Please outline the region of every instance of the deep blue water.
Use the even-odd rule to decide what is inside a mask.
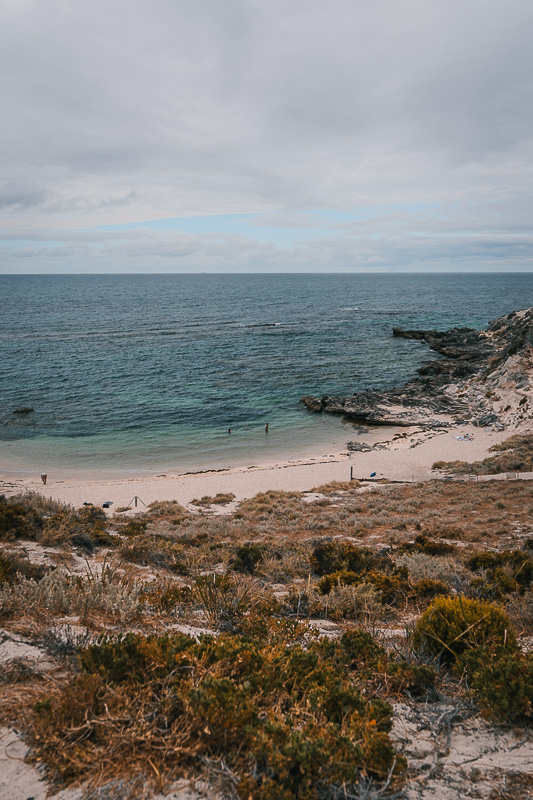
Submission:
[[[0,276],[0,345],[1,349],[0,442],[4,457],[18,467],[54,466],[138,470],[215,467],[285,454],[351,436],[339,420],[319,418],[307,412],[297,403],[303,394],[348,394],[363,388],[395,387],[413,375],[420,363],[431,355],[424,343],[392,338],[392,326],[445,329],[457,325],[485,327],[489,320],[518,308],[533,306],[533,276],[525,274],[449,275],[208,275],[166,275]],[[26,418],[11,413],[21,405],[35,408]],[[271,426],[268,438],[263,434],[266,421]]]

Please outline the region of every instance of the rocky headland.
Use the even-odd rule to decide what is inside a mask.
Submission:
[[[462,327],[441,332],[433,330],[406,330],[393,327],[392,336],[425,341],[433,351],[440,355],[439,359],[425,362],[418,370],[418,375],[400,388],[382,392],[366,391],[356,392],[349,398],[305,396],[301,401],[310,411],[336,414],[359,423],[374,425],[401,426],[422,426],[426,428],[441,428],[453,422],[465,421],[480,427],[491,427],[495,430],[518,429],[526,426],[531,417],[531,384],[533,377],[533,307],[511,313],[490,322],[486,330],[479,331]]]

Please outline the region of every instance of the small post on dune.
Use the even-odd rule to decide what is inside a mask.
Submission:
[[[350,480],[353,480],[353,466],[351,466],[350,469]]]

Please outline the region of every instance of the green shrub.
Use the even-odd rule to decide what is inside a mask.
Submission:
[[[372,636],[366,631],[359,629],[354,629],[343,634],[340,641],[341,646],[348,657],[351,668],[361,668],[362,665],[375,667],[380,659],[383,659],[386,655],[385,649],[376,643]]]
[[[443,581],[427,578],[422,578],[413,585],[413,591],[416,596],[420,598],[432,598],[441,595],[446,595],[450,594],[450,589]]]
[[[505,612],[495,604],[470,599],[463,596],[456,597],[437,597],[420,618],[416,626],[413,638],[414,647],[424,646],[431,655],[440,656],[444,662],[452,662],[464,652],[480,646],[499,645],[515,651],[517,647],[516,635]]]
[[[350,586],[358,586],[365,584],[373,586],[377,593],[379,602],[389,605],[394,605],[407,600],[413,593],[412,585],[405,579],[406,569],[396,569],[392,574],[373,570],[363,572],[359,574],[351,571],[342,571],[324,576],[318,583],[318,591],[328,596],[335,587]]]
[[[145,566],[151,565],[167,569],[175,574],[188,575],[189,570],[183,559],[183,546],[165,539],[147,534],[138,534],[120,543],[120,548],[119,552],[122,559]]]
[[[470,590],[476,597],[487,600],[503,600],[507,595],[521,591],[519,584],[500,568],[488,571],[486,578],[480,577],[473,579],[470,583]]]
[[[447,555],[455,552],[456,548],[452,545],[442,542],[436,542],[431,540],[422,534],[418,534],[415,538],[414,542],[405,544],[399,548],[399,552],[404,552],[409,553],[418,552],[433,556]]]
[[[130,775],[152,775],[155,770],[163,783],[181,774],[201,773],[207,759],[223,760],[237,777],[236,791],[243,800],[312,800],[336,796],[340,785],[348,796],[353,795],[363,775],[383,782],[392,769],[396,786],[405,767],[405,759],[396,755],[388,735],[392,722],[392,708],[384,701],[363,698],[347,661],[347,649],[337,642],[310,640],[305,648],[294,638],[302,635],[301,625],[281,628],[276,625],[262,640],[225,634],[196,640],[182,635],[164,637],[129,634],[115,642],[105,638],[80,654],[83,673],[72,678],[52,695],[48,692],[34,714],[30,736],[34,757],[45,763],[57,778],[82,781],[98,768],[108,780],[127,764]],[[113,757],[102,761],[98,754],[112,751]]]
[[[263,557],[263,552],[262,548],[255,544],[247,543],[237,548],[237,549],[235,558],[230,562],[230,567],[235,571],[252,575],[255,571],[256,567]]]
[[[464,564],[472,571],[477,572],[483,569],[487,571],[487,579],[498,582],[497,575],[499,569],[500,581],[502,577],[501,567],[508,569],[510,579],[516,583],[515,588],[510,588],[506,591],[528,590],[533,580],[533,559],[528,552],[522,550],[506,551],[496,553],[490,552],[478,553],[470,557]]]
[[[471,687],[487,716],[506,722],[532,721],[533,715],[533,653],[510,652],[504,648],[479,648],[461,658],[460,666],[468,673]]]
[[[395,661],[387,651],[375,642],[370,634],[359,629],[344,633],[341,639],[341,646],[347,655],[349,667],[361,677],[378,679],[381,684],[385,684],[391,694],[403,694],[410,697],[417,696],[426,696],[434,690],[436,675],[435,671],[431,666],[408,663],[404,660]]]
[[[126,523],[120,532],[124,535],[128,537],[135,537],[141,535],[145,533],[148,522],[144,520],[139,520],[131,520]]]
[[[193,591],[189,586],[172,583],[165,584],[158,581],[152,585],[148,584],[142,591],[140,595],[139,600],[148,604],[156,611],[169,614],[173,612],[178,606],[190,606],[193,602]]]
[[[92,645],[80,653],[80,665],[85,672],[104,676],[106,680],[116,683],[141,683],[147,680],[163,679],[179,666],[184,666],[183,654],[196,643],[192,637],[182,634],[176,634],[172,637],[151,635],[146,637],[139,634],[129,633],[124,636],[119,636],[116,640],[110,639],[105,635],[100,638],[97,644]]]
[[[386,553],[378,553],[368,548],[360,548],[348,542],[336,541],[323,541],[315,546],[310,556],[311,566],[317,576],[322,576],[342,572],[362,573],[370,570],[395,571],[396,567],[391,557]]]

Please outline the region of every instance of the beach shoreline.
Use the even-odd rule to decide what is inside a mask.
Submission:
[[[111,500],[110,513],[120,507],[132,506],[140,511],[154,502],[175,500],[184,505],[197,498],[232,492],[238,501],[268,490],[307,491],[331,481],[365,480],[370,479],[406,482],[431,480],[443,476],[431,469],[434,462],[460,460],[472,462],[486,458],[491,447],[502,442],[511,435],[510,431],[494,431],[451,422],[448,428],[436,431],[406,428],[399,434],[396,429],[383,428],[381,435],[374,436],[373,448],[365,452],[347,453],[345,448],[326,454],[318,451],[314,457],[295,458],[289,461],[262,461],[251,458],[250,465],[208,470],[159,474],[106,472],[87,474],[66,470],[48,475],[47,485],[43,485],[38,472],[22,473],[10,469],[8,464],[0,462],[0,493],[7,496],[30,491],[79,507],[84,503],[98,505]]]
[[[406,482],[424,481],[447,476],[431,469],[436,462],[479,462],[488,457],[491,448],[517,433],[531,433],[530,385],[533,381],[533,308],[511,313],[490,323],[486,332],[459,328],[443,332],[395,329],[395,335],[424,340],[445,359],[425,363],[417,377],[393,392],[358,392],[348,398],[304,397],[301,401],[322,420],[328,419],[326,435],[302,448],[281,433],[275,449],[266,423],[262,440],[269,448],[261,450],[256,443],[234,455],[237,464],[222,465],[213,454],[200,470],[177,468],[144,472],[95,471],[93,461],[85,471],[54,466],[53,461],[40,463],[39,473],[25,471],[36,463],[27,459],[30,452],[13,444],[0,458],[0,493],[11,495],[30,490],[74,506],[107,504],[109,508],[146,507],[157,501],[174,500],[184,505],[202,497],[233,493],[237,501],[271,490],[305,491],[335,481],[371,479]],[[41,482],[41,469],[49,473],[46,485]],[[348,421],[352,428],[343,428],[336,420]],[[114,453],[125,455],[119,445]]]

